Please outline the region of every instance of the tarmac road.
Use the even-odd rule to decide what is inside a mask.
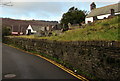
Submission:
[[[2,78],[5,79],[9,79],[4,77],[6,74],[14,74],[17,76],[15,77],[10,79],[77,79],[75,77],[69,74],[56,66],[41,58],[27,53],[21,51],[16,49],[3,44],[2,47]],[[77,80],[73,80],[75,81]]]

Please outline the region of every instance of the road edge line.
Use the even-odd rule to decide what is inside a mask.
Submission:
[[[7,45],[9,44],[1,43],[3,44],[11,47],[19,50],[26,53],[37,56],[49,62],[58,67],[66,72],[70,74],[78,79],[82,80],[83,81],[89,81],[89,80],[80,75],[77,74],[76,76],[76,73],[62,65],[54,61],[43,56],[36,53],[32,53],[21,49],[13,46],[11,45]]]

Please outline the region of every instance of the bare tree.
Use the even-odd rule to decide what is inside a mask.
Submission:
[[[7,0],[7,1],[0,0],[0,7],[7,6],[12,6],[14,5],[10,2],[12,1]]]

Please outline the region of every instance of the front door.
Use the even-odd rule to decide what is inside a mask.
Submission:
[[[32,30],[28,29],[28,35],[31,35],[31,31]]]

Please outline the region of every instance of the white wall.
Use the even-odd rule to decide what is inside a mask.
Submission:
[[[49,31],[49,26],[47,26],[47,31]]]
[[[89,21],[93,22],[93,17],[88,17],[90,18],[85,18],[85,23],[88,24],[88,20]]]
[[[116,13],[115,14],[115,15],[120,14],[120,12]]]
[[[105,14],[107,15],[101,15],[96,17],[99,19],[104,19],[104,17],[108,18],[108,16],[112,15],[110,14]],[[115,13],[115,15],[120,14],[120,11],[119,13]]]
[[[44,31],[45,31],[45,27],[41,27],[41,30]]]
[[[104,19],[104,17],[108,18],[108,16],[112,15],[110,14],[105,14],[107,15],[101,15],[96,17],[99,19]]]
[[[108,18],[108,16],[112,15],[110,14],[105,14],[107,15],[101,15],[96,17],[99,19],[104,19],[104,17]],[[93,22],[93,17],[88,17],[90,18],[85,18],[85,23],[88,24],[88,20],[89,21]],[[120,11],[119,13],[115,13],[115,15],[120,14]]]
[[[105,14],[107,15],[101,15],[96,17],[99,19],[104,19],[104,17],[109,18],[107,17],[111,15],[109,14]],[[85,23],[88,24],[88,20],[89,21],[93,22],[93,17],[90,17],[85,19]]]
[[[30,26],[32,25],[29,25],[26,31],[26,34],[28,34],[28,31],[30,28],[31,32],[32,33],[36,33],[36,31],[33,31],[32,27]]]

